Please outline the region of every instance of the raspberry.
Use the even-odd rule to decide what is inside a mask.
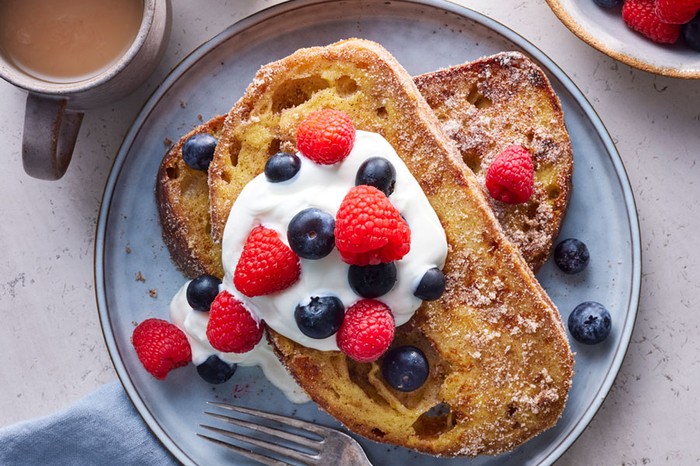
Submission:
[[[362,266],[371,265],[399,260],[410,251],[410,231],[406,222],[384,194],[376,188],[368,185],[361,185],[352,188],[343,200],[336,215],[335,236],[336,246],[340,253],[343,261],[349,264]]]
[[[344,320],[336,336],[338,346],[342,352],[352,359],[359,362],[372,362],[379,358],[389,347],[394,337],[395,329],[395,323],[390,308],[380,301],[367,299],[359,301],[350,307],[345,314]]]
[[[134,330],[132,337],[132,342],[138,357],[145,369],[157,379],[164,380],[170,370],[187,365],[191,360],[191,349],[186,336],[180,329],[171,323],[162,319],[150,318],[140,323]]]
[[[269,294],[286,289],[298,280],[300,273],[300,264],[299,257],[286,245],[280,240],[277,231],[259,226],[252,230],[247,239],[235,270],[233,279],[235,287],[246,296],[251,297]]]
[[[331,109],[324,109],[310,114],[298,127],[296,136],[298,150],[308,158],[321,165],[331,165],[341,161],[348,156],[353,146],[355,138],[355,128],[349,116],[343,112]]]
[[[661,21],[656,13],[654,0],[626,0],[623,6],[622,11],[623,19],[628,27],[640,33],[650,39],[658,43],[664,43],[671,44],[676,42],[680,35],[681,29],[680,25],[666,24]]]
[[[485,180],[486,187],[491,197],[505,203],[512,204],[524,203],[532,196],[534,189],[534,169],[530,153],[525,147],[512,145],[508,147],[498,155],[489,168]]]
[[[700,9],[700,0],[656,0],[656,4],[655,11],[660,21],[669,24],[684,24],[692,20]]]
[[[263,325],[257,322],[243,304],[226,291],[222,291],[215,299],[211,306],[206,332],[207,337],[213,348],[222,352],[243,353],[251,351],[261,339],[263,334]]]

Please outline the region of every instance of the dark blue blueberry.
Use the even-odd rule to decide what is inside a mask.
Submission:
[[[269,182],[276,183],[286,181],[294,177],[298,172],[301,166],[301,160],[296,154],[283,152],[278,152],[269,158],[266,163],[264,170],[265,176]]]
[[[211,135],[206,133],[198,133],[186,140],[182,148],[182,153],[183,159],[188,166],[192,169],[206,171],[213,157],[218,140]]]
[[[611,330],[611,317],[609,311],[600,303],[590,301],[579,304],[570,314],[568,320],[568,327],[571,334],[574,339],[582,343],[591,345],[601,342],[607,338]]]
[[[397,269],[393,262],[374,265],[362,266],[351,265],[349,268],[348,277],[349,284],[355,293],[364,298],[375,298],[383,295],[389,292],[393,287],[396,282],[397,276]]]
[[[198,373],[202,379],[211,384],[220,384],[230,379],[234,374],[237,368],[237,364],[230,364],[222,360],[215,355],[210,355],[205,362],[196,367]]]
[[[621,7],[624,2],[624,0],[593,0],[595,4],[601,7],[606,8],[612,8]]]
[[[335,245],[335,238],[334,234],[335,220],[332,215],[319,209],[313,208],[308,208],[296,214],[292,219],[289,224],[287,232],[287,237],[290,247],[299,257],[307,259],[320,259],[328,255],[333,249]]]
[[[373,157],[366,160],[359,168],[356,175],[355,186],[366,185],[375,187],[388,196],[393,192],[396,180],[396,172],[394,166],[386,159],[382,157]]]
[[[213,276],[207,274],[200,276],[190,282],[187,288],[186,293],[187,300],[190,306],[195,310],[203,312],[208,312],[213,301],[219,293],[219,285],[221,284],[221,280]]]
[[[424,275],[418,285],[414,293],[414,295],[422,300],[431,301],[439,299],[442,295],[446,287],[445,277],[442,271],[436,267],[435,267],[428,270]]]
[[[318,339],[326,338],[334,334],[339,330],[344,318],[345,309],[341,300],[333,296],[324,296],[320,297],[312,297],[308,305],[298,305],[295,310],[294,316],[297,324],[302,333],[311,338]]]
[[[383,359],[381,367],[382,374],[386,382],[392,387],[400,391],[407,392],[413,391],[421,387],[425,382],[429,374],[429,364],[427,358],[421,350],[413,346],[402,346],[391,349],[387,352]]]
[[[700,51],[700,13],[689,22],[684,25],[682,29],[682,33],[685,40],[688,46],[697,51]]]
[[[564,273],[571,274],[578,273],[585,269],[589,262],[590,256],[587,246],[579,240],[574,238],[570,238],[562,241],[556,246],[554,253],[554,260],[556,264]]]

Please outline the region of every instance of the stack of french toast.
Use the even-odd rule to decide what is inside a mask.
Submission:
[[[506,452],[554,425],[562,413],[573,374],[573,358],[559,312],[533,275],[548,258],[567,208],[573,164],[571,147],[559,101],[541,69],[519,52],[507,52],[412,78],[389,52],[374,42],[351,38],[328,46],[304,49],[261,68],[247,90],[227,115],[214,117],[182,137],[165,155],[157,177],[156,195],[164,239],[177,266],[190,278],[205,274],[223,277],[221,240],[231,207],[245,186],[263,171],[268,158],[282,150],[294,152],[297,128],[306,116],[317,110],[331,108],[348,114],[357,129],[378,133],[390,143],[422,188],[446,233],[448,252],[444,267],[445,291],[439,299],[424,302],[407,324],[397,327],[393,345],[414,345],[426,355],[430,369],[426,382],[417,390],[405,392],[394,389],[381,377],[380,360],[360,364],[338,351],[319,351],[301,345],[268,328],[267,336],[281,362],[312,400],[351,430],[366,437],[436,455],[469,456]],[[534,167],[534,192],[526,203],[508,204],[490,197],[484,185],[487,170],[498,154],[513,144],[529,149]],[[191,169],[182,159],[183,144],[198,132],[211,134],[219,141],[208,171]]]

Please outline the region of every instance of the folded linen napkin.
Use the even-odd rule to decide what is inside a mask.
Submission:
[[[98,389],[64,410],[42,418],[26,421],[0,429],[0,466],[53,465],[175,465],[179,464],[156,439],[136,411],[119,382],[112,382]]]

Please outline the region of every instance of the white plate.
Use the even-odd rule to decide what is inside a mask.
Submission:
[[[684,44],[682,38],[677,44],[671,45],[657,44],[627,27],[622,18],[619,8],[608,9],[599,7],[591,0],[546,0],[550,7],[558,18],[578,37],[593,47],[615,59],[639,69],[666,76],[690,79],[700,79],[700,52],[692,49]]]
[[[164,139],[176,140],[203,119],[226,112],[240,96],[260,66],[305,46],[327,44],[353,35],[381,42],[414,75],[505,50],[522,50],[545,68],[562,102],[575,156],[574,191],[562,235],[579,237],[589,245],[593,258],[586,272],[574,277],[562,275],[548,262],[540,273],[539,278],[566,318],[575,305],[588,299],[604,303],[613,315],[613,331],[604,344],[588,347],[572,343],[576,356],[576,375],[564,415],[556,426],[512,452],[496,457],[440,459],[360,439],[374,465],[403,464],[439,465],[552,464],[588,425],[611,387],[628,345],[636,315],[640,282],[640,238],[634,201],[622,163],[606,130],[584,96],[554,63],[516,33],[480,14],[445,1],[301,0],[282,4],[239,22],[196,50],[177,67],[145,105],[126,136],[108,180],[98,222],[95,269],[98,306],[105,339],[119,377],[136,408],[161,442],[184,464],[251,464],[244,460],[195,436],[208,400],[227,400],[337,426],[337,422],[311,404],[292,406],[279,391],[270,385],[257,368],[240,368],[232,380],[217,387],[202,382],[192,365],[172,372],[165,381],[157,381],[142,368],[129,341],[135,324],[150,317],[168,318],[168,302],[185,280],[176,270],[163,243],[154,198],[154,184],[158,165],[166,150]],[[149,295],[150,289],[158,290],[156,300]],[[134,279],[140,273],[146,282]]]

